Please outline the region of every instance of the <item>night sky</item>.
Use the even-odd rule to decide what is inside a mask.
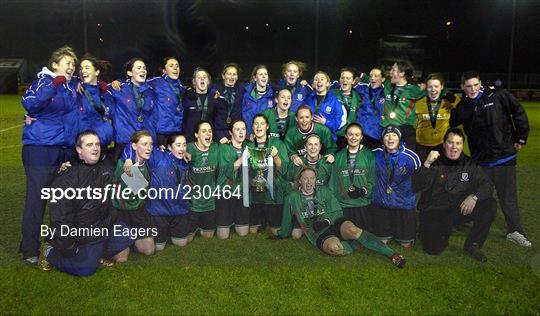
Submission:
[[[291,59],[304,60],[308,65],[308,75],[312,75],[318,62],[318,68],[327,71],[335,78],[340,67],[349,66],[365,71],[376,64],[378,40],[388,34],[411,34],[427,36],[422,45],[426,50],[423,71],[459,72],[472,68],[485,72],[507,73],[512,21],[512,0],[459,1],[319,0],[319,15],[318,60],[316,54],[316,0],[265,0],[169,0],[125,0],[86,0],[87,34],[87,51],[114,64],[113,75],[120,75],[122,64],[132,56],[144,57],[151,72],[156,71],[160,60],[167,55],[175,55],[180,57],[183,70],[182,77],[188,77],[196,66],[204,66],[217,74],[224,63],[236,61],[244,68],[244,78],[255,64],[264,63],[270,66],[271,77],[278,80],[280,64]],[[0,58],[26,58],[28,65],[28,73],[32,76],[43,66],[54,49],[66,44],[72,45],[81,57],[85,53],[83,0],[43,1],[32,0],[12,1],[1,0]],[[532,59],[540,55],[540,0],[517,0],[513,68],[516,73],[540,74],[540,65]]]

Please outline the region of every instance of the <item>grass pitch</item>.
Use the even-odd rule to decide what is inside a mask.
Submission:
[[[21,140],[23,108],[20,104],[20,96],[0,95],[0,176],[0,304],[3,314],[100,314],[104,313],[163,314],[449,314],[473,313],[478,314],[540,314],[540,219],[538,189],[540,170],[540,103],[525,103],[531,126],[529,141],[518,157],[518,187],[522,221],[534,247],[526,249],[504,240],[505,226],[500,210],[484,247],[489,263],[480,264],[465,256],[461,249],[469,227],[461,227],[451,236],[449,248],[440,256],[426,256],[417,244],[412,251],[393,246],[408,259],[408,266],[403,271],[393,267],[386,258],[368,251],[357,252],[350,256],[337,258],[326,256],[303,240],[268,241],[264,233],[241,238],[235,235],[229,240],[206,240],[199,238],[185,248],[171,246],[151,257],[132,254],[128,263],[100,271],[90,278],[77,278],[56,271],[45,273],[23,263],[17,251],[20,237],[20,224],[25,194],[25,177],[21,161]]]

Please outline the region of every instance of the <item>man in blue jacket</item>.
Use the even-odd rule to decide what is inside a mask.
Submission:
[[[76,67],[77,58],[72,48],[65,46],[54,51],[49,60],[48,67],[44,67],[38,75],[38,79],[34,81],[25,93],[21,102],[33,123],[24,125],[22,140],[22,160],[26,175],[26,196],[21,228],[22,236],[19,250],[22,254],[24,260],[30,263],[36,263],[39,250],[40,225],[42,224],[46,201],[41,199],[41,189],[50,185],[62,162],[69,160],[75,139],[77,128],[76,86],[77,80],[73,77]]]

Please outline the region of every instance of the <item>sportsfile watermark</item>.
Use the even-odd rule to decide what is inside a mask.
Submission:
[[[202,185],[179,185],[174,188],[143,188],[135,191],[130,188],[121,188],[119,185],[109,184],[103,188],[99,187],[95,188],[90,187],[78,188],[41,188],[41,200],[50,200],[51,203],[56,203],[60,200],[99,200],[104,203],[109,199],[125,200],[144,199],[182,199],[189,200],[208,199],[212,198],[223,199],[241,198],[241,194],[239,186],[233,187],[229,185],[218,186]]]

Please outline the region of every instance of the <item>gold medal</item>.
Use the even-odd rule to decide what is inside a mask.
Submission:
[[[141,115],[140,114],[137,118],[138,122],[143,122],[143,116]]]
[[[396,118],[396,113],[395,112],[391,112],[389,115],[389,117],[393,119]]]
[[[393,189],[390,187],[388,187],[386,191],[386,193],[390,195],[391,193],[392,195]]]
[[[229,124],[230,124],[232,120],[231,119],[230,117],[227,117],[226,123]]]
[[[179,108],[178,106],[176,109],[177,112],[180,112],[181,110],[180,106]]]
[[[350,193],[351,192],[355,191],[355,189],[353,185],[352,184],[349,188]]]

